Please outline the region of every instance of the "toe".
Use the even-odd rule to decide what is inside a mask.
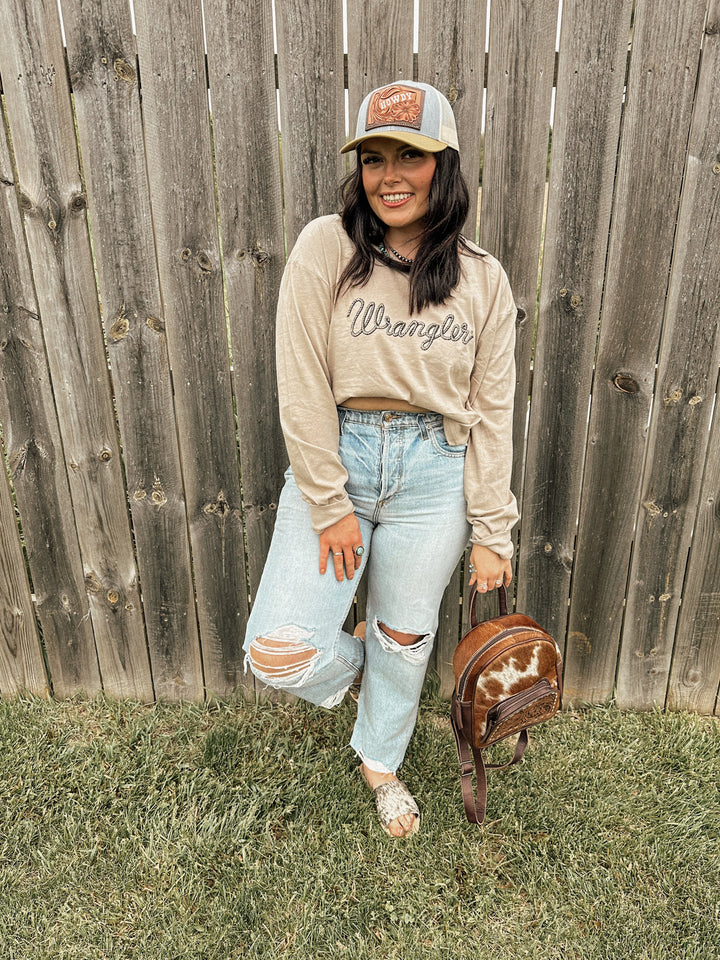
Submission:
[[[414,826],[416,819],[415,814],[406,814],[391,821],[388,828],[394,837],[403,837],[410,833]]]
[[[415,824],[416,818],[414,814],[407,814],[400,818],[403,828],[403,833],[407,834],[411,832]]]

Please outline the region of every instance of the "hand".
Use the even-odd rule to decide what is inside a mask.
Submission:
[[[474,543],[471,551],[470,562],[475,569],[471,574],[469,581],[470,586],[477,583],[478,592],[483,593],[495,589],[503,583],[507,587],[512,579],[512,568],[510,560],[505,560],[488,548]]]
[[[348,579],[353,579],[356,570],[361,564],[361,557],[355,553],[355,549],[362,545],[362,537],[359,523],[354,513],[351,513],[324,530],[319,534],[320,552],[319,572],[324,575],[327,569],[328,557],[331,553],[337,581],[343,581],[343,564]]]

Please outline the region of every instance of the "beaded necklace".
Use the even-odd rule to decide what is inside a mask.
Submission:
[[[414,261],[414,258],[407,258],[401,254],[388,244],[382,242],[377,246],[381,253],[391,252],[398,260],[407,265],[412,265]]]

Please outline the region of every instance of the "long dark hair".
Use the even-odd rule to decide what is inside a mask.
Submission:
[[[450,296],[460,279],[460,251],[477,256],[460,234],[469,209],[469,192],[460,168],[459,153],[450,146],[436,154],[436,166],[430,188],[427,213],[419,247],[409,272],[410,290],[409,306],[410,314],[422,311],[427,305],[440,305]],[[373,212],[368,202],[362,182],[361,145],[357,145],[355,170],[343,181],[340,188],[342,204],[341,215],[343,227],[354,244],[355,250],[341,276],[336,292],[336,298],[347,286],[363,286],[370,277],[378,253],[376,247],[383,240],[387,227]]]

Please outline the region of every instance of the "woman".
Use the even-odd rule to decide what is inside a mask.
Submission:
[[[418,806],[396,774],[412,734],[443,592],[469,540],[473,540],[469,581],[483,591],[511,581],[511,529],[518,516],[510,486],[515,307],[506,276],[497,261],[459,236],[470,202],[461,174],[454,117],[448,101],[430,85],[403,81],[371,92],[360,107],[356,136],[341,152],[356,150],[356,169],[343,184],[343,214],[317,218],[302,231],[284,272],[278,305],[277,354],[281,421],[290,460],[269,555],[248,626],[245,648],[249,667],[260,680],[326,707],[336,706],[361,673],[357,720],[351,742],[361,761],[360,771],[374,793],[382,828],[393,837],[409,836],[419,828]],[[368,573],[367,621],[350,634],[341,629],[364,571]]]

